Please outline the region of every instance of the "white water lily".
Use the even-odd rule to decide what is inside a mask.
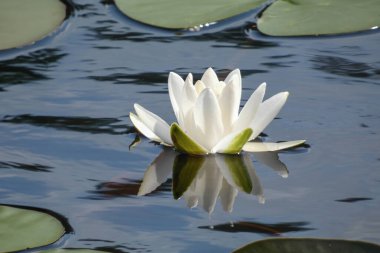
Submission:
[[[169,126],[163,119],[135,103],[136,114],[130,112],[130,119],[138,130],[146,137],[167,146],[173,146],[178,150],[186,153],[199,155],[213,153],[237,154],[242,150],[251,152],[274,151],[288,148],[302,144],[306,140],[301,140],[277,143],[270,143],[252,142],[277,115],[287,100],[289,92],[281,92],[264,101],[263,100],[267,83],[261,84],[252,94],[240,112],[239,112],[242,89],[242,84],[240,70],[236,69],[229,74],[224,81],[220,81],[213,69],[209,67],[200,80],[193,84],[193,78],[191,72],[184,81],[178,74],[173,72],[169,73],[168,86],[170,99],[178,123],[174,123]]]

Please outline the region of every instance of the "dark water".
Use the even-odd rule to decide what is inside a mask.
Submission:
[[[75,232],[64,241],[63,246],[106,249],[121,252],[228,252],[249,242],[274,236],[339,238],[370,241],[380,244],[380,99],[380,32],[364,33],[347,36],[294,39],[276,39],[258,35],[252,28],[254,13],[199,32],[176,33],[154,29],[137,24],[120,15],[114,7],[104,2],[85,0],[75,0],[73,14],[55,35],[32,46],[0,53],[0,197],[2,203],[46,208],[66,216]],[[128,149],[136,136],[128,116],[136,101],[171,122],[173,118],[167,93],[167,78],[169,70],[184,75],[192,71],[197,79],[211,65],[223,77],[233,68],[241,68],[245,100],[262,81],[268,82],[268,96],[287,89],[291,95],[280,115],[265,131],[268,141],[306,139],[310,147],[294,152],[280,152],[280,159],[288,167],[289,177],[284,178],[261,162],[260,157],[251,156],[266,202],[260,205],[258,196],[242,193],[237,196],[232,214],[224,212],[219,200],[212,215],[200,208],[188,209],[184,199],[173,200],[170,176],[157,190],[146,196],[136,196],[145,172],[149,165],[163,149],[144,139],[134,148]]]

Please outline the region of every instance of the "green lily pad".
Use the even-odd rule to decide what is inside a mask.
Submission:
[[[0,205],[0,253],[17,251],[48,245],[55,242],[65,234],[66,230],[63,224],[58,219],[47,213],[34,210],[2,205]]]
[[[234,251],[234,253],[303,253],[335,253],[339,252],[350,253],[375,253],[380,252],[380,246],[378,245],[365,242],[357,241],[321,239],[312,239],[302,238],[298,239],[285,238],[281,239],[270,239],[258,241],[254,242]]]
[[[176,29],[189,28],[218,21],[232,17],[258,7],[267,0],[181,0],[115,0],[116,5],[122,13],[135,20],[146,24],[163,28]]]
[[[56,29],[63,21],[66,15],[66,6],[61,1],[57,0],[0,0],[0,50],[23,46],[34,42],[43,38]]]
[[[376,0],[317,0],[278,0],[266,9],[257,23],[259,31],[267,35],[276,36],[292,36],[317,35],[338,34],[355,32],[378,28],[376,27],[380,25],[380,1]]]
[[[38,252],[40,253],[106,253],[105,251],[101,251],[89,249],[85,249],[81,248],[83,249],[53,249],[41,251]]]

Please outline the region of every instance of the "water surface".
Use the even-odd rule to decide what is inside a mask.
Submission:
[[[252,27],[254,13],[199,32],[177,33],[153,29],[136,23],[120,15],[111,3],[86,0],[74,0],[74,11],[61,30],[52,37],[28,47],[0,53],[0,197],[2,203],[48,208],[67,217],[75,232],[64,241],[64,247],[83,247],[105,249],[122,252],[228,252],[249,242],[273,236],[339,238],[380,243],[380,153],[380,99],[380,33],[374,32],[335,37],[287,38],[277,39],[259,35]],[[169,71],[175,71],[183,76],[192,71],[197,79],[210,65],[222,76],[239,67],[243,76],[243,96],[244,102],[255,88],[264,81],[268,84],[266,97],[285,90],[290,92],[289,100],[278,117],[265,131],[268,141],[306,139],[310,147],[294,152],[279,153],[281,161],[288,167],[289,176],[284,178],[254,157],[250,156],[266,200],[262,205],[256,196],[240,192],[236,198],[233,213],[225,213],[219,201],[211,215],[200,208],[188,209],[184,199],[173,200],[170,177],[154,192],[146,196],[136,196],[146,170],[163,149],[143,138],[135,148],[128,148],[137,136],[128,116],[136,101],[169,121],[174,120],[167,93],[167,77]]]

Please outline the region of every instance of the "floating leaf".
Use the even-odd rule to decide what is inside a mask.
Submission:
[[[56,29],[63,21],[66,15],[66,6],[61,1],[57,0],[0,0],[0,50],[12,48],[30,44],[44,37]]]
[[[105,251],[101,251],[88,249],[50,249],[52,250],[39,251],[39,253],[105,253]]]
[[[360,0],[362,1],[353,0],[278,0],[265,10],[258,22],[258,27],[259,31],[265,34],[275,36],[291,36],[314,35],[338,34],[356,32],[377,28],[380,24],[380,0]]]
[[[281,239],[270,239],[258,241],[254,242],[234,251],[234,253],[296,253],[335,253],[339,252],[350,253],[376,253],[380,252],[380,246],[378,245],[365,242],[358,241],[319,239],[310,239],[302,238],[298,239],[285,238]]]
[[[190,0],[135,0],[114,0],[119,10],[129,17],[140,22],[150,25],[164,28],[175,29],[189,28],[226,19],[243,13],[260,6],[265,0]]]
[[[0,205],[0,253],[23,250],[47,245],[53,243],[62,237],[66,231],[65,227],[58,219],[47,213],[34,210],[2,205]]]

